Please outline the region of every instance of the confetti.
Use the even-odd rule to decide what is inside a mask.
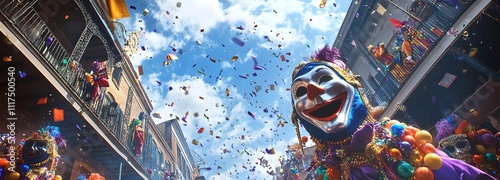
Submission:
[[[195,139],[193,139],[192,142],[193,145],[198,145],[199,143],[199,141]]]
[[[238,56],[233,56],[231,60],[234,62],[238,59]]]
[[[235,37],[231,38],[232,41],[238,45],[242,47],[245,45],[245,44],[246,43],[241,40]]]
[[[45,44],[46,46],[50,46],[52,44],[54,39],[50,37],[48,37],[47,39],[46,37]]]
[[[281,55],[280,57],[282,61],[286,61],[286,59],[284,55]]]
[[[19,75],[21,78],[25,78],[27,76],[26,72],[20,71],[18,71]]]
[[[197,132],[198,134],[202,134],[204,132],[205,128],[201,127]]]
[[[254,119],[255,119],[255,117],[253,113],[249,111],[248,112],[247,111],[248,115]]]
[[[11,62],[12,60],[12,56],[4,56],[3,58],[4,62]]]
[[[266,68],[258,65],[258,63],[257,59],[253,56],[251,57],[254,62],[254,70],[266,70]]]

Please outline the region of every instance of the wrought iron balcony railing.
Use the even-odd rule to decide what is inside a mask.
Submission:
[[[95,100],[91,100],[91,87],[90,83],[86,82],[85,77],[86,72],[78,63],[79,59],[75,59],[71,57],[71,53],[65,49],[56,35],[49,29],[47,25],[37,12],[33,6],[38,1],[0,1],[0,13],[10,20],[12,25],[29,44],[24,44],[31,47],[43,58],[39,60],[44,62],[57,73],[53,75],[62,80],[73,93],[77,95],[87,108],[98,117],[99,121],[104,124],[107,128],[121,144],[132,154],[132,144],[129,139],[132,135],[132,131],[128,129],[126,120],[122,111],[116,108],[111,99],[101,96]],[[141,164],[144,171],[147,164],[139,157],[135,157],[137,161]],[[98,92],[102,95],[106,94],[106,88],[100,88]],[[143,152],[150,152],[149,148],[146,144],[143,148]]]

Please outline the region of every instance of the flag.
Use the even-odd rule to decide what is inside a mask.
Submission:
[[[143,68],[141,64],[139,67],[138,65],[138,69],[139,75],[143,75]]]
[[[107,0],[108,10],[110,15],[112,19],[117,19],[121,18],[130,17],[125,1],[126,0]]]
[[[389,18],[389,20],[395,29],[396,28],[402,28],[403,24],[402,26],[402,22],[393,18]]]
[[[57,122],[64,121],[64,110],[62,109],[54,108],[53,110],[54,118],[54,122]]]
[[[47,99],[49,99],[47,97],[43,97],[39,99],[37,103],[37,105],[42,105],[47,103]]]

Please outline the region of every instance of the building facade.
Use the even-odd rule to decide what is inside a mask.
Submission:
[[[191,152],[189,148],[178,121],[176,119],[172,119],[161,123],[157,125],[157,126],[163,137],[166,141],[168,146],[172,151],[175,157],[177,157],[172,165],[174,168],[177,175],[180,179],[187,180],[192,180],[202,178],[202,176],[199,176],[199,170],[196,166],[196,163]]]
[[[193,179],[198,173],[195,166],[180,170],[177,146],[170,146],[149,115],[153,108],[127,56],[122,54],[125,48],[113,31],[115,24],[109,17],[105,1],[59,0],[48,1],[0,1],[0,9],[1,55],[3,60],[1,66],[2,78],[0,84],[11,87],[1,90],[14,96],[0,96],[3,109],[0,115],[2,128],[15,123],[15,128],[0,133],[15,138],[14,142],[1,144],[3,158],[9,159],[8,152],[9,147],[22,147],[36,130],[48,126],[55,126],[66,141],[66,146],[56,148],[60,157],[43,159],[40,163],[33,162],[32,170],[49,165],[48,161],[52,162],[55,173],[65,179],[75,179],[93,173],[97,173],[108,179],[164,179],[177,173],[185,175],[183,179]],[[23,177],[26,173],[18,164],[14,169]],[[26,163],[26,157],[19,153],[14,156]],[[128,52],[133,53],[134,46],[126,46]],[[184,138],[179,138],[179,143],[187,146]],[[185,153],[183,162],[188,161],[190,154]],[[35,154],[43,152],[38,149]]]
[[[479,31],[481,24],[498,24],[499,9],[498,2],[486,0],[445,1],[423,0],[365,0],[352,2],[335,42],[334,46],[339,48],[346,59],[347,64],[353,72],[360,75],[365,92],[373,106],[381,106],[386,108],[383,116],[403,120],[411,124],[417,125],[424,129],[432,128],[436,122],[454,112],[478,125],[489,119],[498,119],[498,112],[499,102],[488,98],[498,99],[500,89],[498,83],[499,64],[490,62],[491,58],[499,54],[492,49],[499,47],[491,42],[491,37],[498,37],[494,32],[500,29],[483,27],[490,30]],[[481,109],[481,114],[472,117],[467,112],[471,109]],[[476,97],[481,94],[481,101]],[[470,56],[469,51],[475,53]]]

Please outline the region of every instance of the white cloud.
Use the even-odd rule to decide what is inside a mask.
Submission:
[[[158,55],[162,52],[166,50],[168,46],[165,45],[169,44],[167,43],[172,41],[172,38],[164,36],[164,35],[159,33],[150,31],[145,31],[147,32],[140,32],[142,35],[139,40],[139,47],[138,45],[137,53],[131,57],[131,62],[136,66],[140,65],[145,60],[149,60],[149,59]],[[142,48],[143,46],[145,49],[144,51]],[[165,56],[166,54],[162,55],[160,56]]]
[[[234,66],[234,65],[226,61],[224,61],[221,63],[221,67],[224,68],[233,68]]]
[[[253,51],[255,50],[251,49],[246,53],[246,54],[244,59],[241,61],[239,62],[246,62],[251,59],[252,56],[256,58],[259,56]]]
[[[197,0],[183,0],[180,8],[176,8],[177,1],[161,0],[156,0],[156,8],[152,10],[153,16],[161,23],[160,27],[165,30],[169,29],[176,33],[185,33],[190,36],[184,36],[185,40],[197,40],[204,41],[204,33],[207,33],[213,30],[219,23],[224,21],[223,11],[221,7],[222,5],[216,0],[205,0],[201,1]],[[166,17],[166,11],[170,12],[169,18]],[[206,32],[200,32],[200,29],[204,29]],[[178,19],[175,18],[177,15]]]

